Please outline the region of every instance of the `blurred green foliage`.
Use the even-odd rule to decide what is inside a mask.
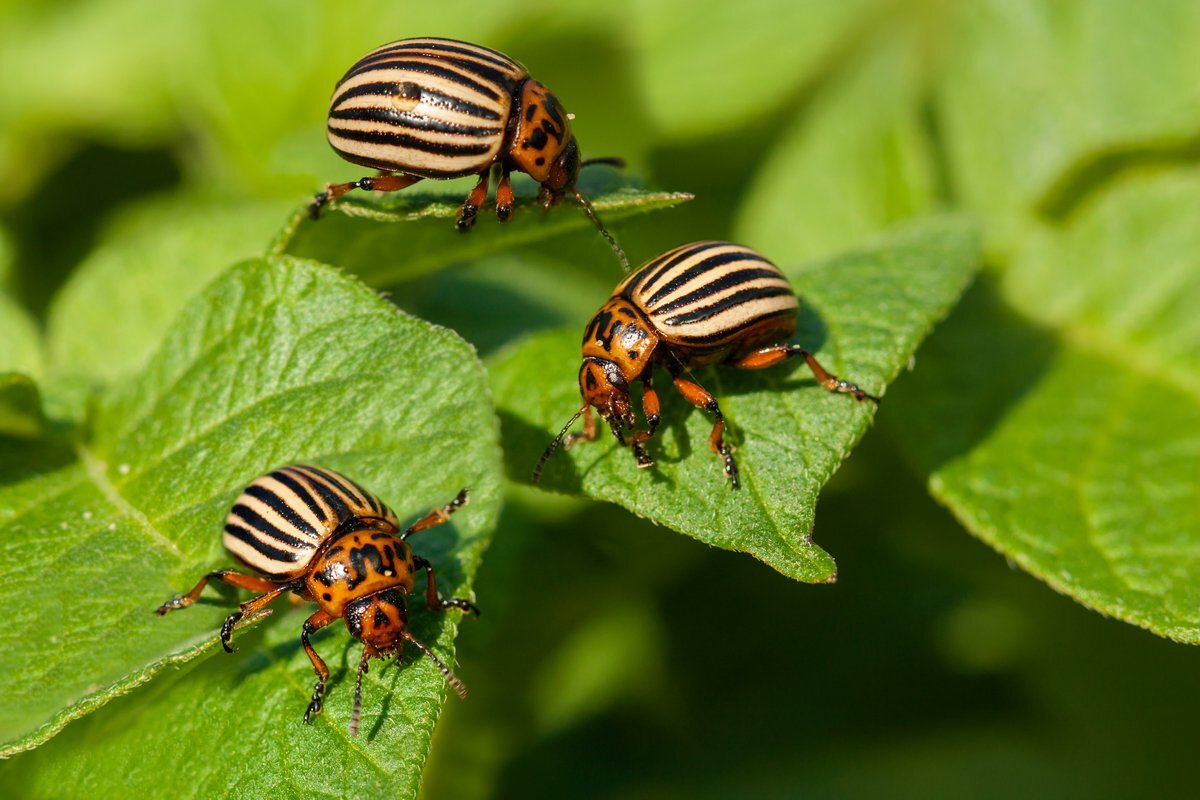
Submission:
[[[704,547],[615,507],[513,486],[474,585],[484,617],[462,629],[456,654],[472,698],[448,704],[424,772],[426,797],[1109,797],[1190,795],[1200,680],[1196,651],[1101,617],[1009,565],[1014,564],[1085,604],[1178,641],[1200,641],[1200,327],[1200,228],[1200,6],[1191,1],[885,0],[718,4],[631,0],[557,8],[516,0],[461,7],[366,0],[332,3],[112,0],[6,0],[0,8],[0,488],[63,464],[62,441],[102,393],[126,391],[187,302],[236,259],[262,255],[320,182],[359,177],[324,145],[323,114],[333,82],[364,51],[388,39],[432,34],[474,40],[513,54],[553,88],[571,112],[584,155],[623,155],[634,182],[653,191],[694,193],[694,202],[612,225],[635,263],[687,240],[736,237],[790,269],[868,244],[892,224],[947,209],[972,215],[985,236],[985,272],[890,390],[875,427],[821,495],[814,537],[838,557],[838,583],[824,587],[798,585],[750,558]],[[276,662],[249,661],[247,680],[224,658],[200,659],[93,712],[38,749],[0,765],[5,796],[107,795],[131,785],[172,797],[225,786],[214,759],[234,759],[224,772],[262,774],[242,794],[367,793],[355,760],[305,744],[281,771],[279,752],[250,746],[263,729],[302,743],[310,733],[266,682],[292,674],[294,613],[246,635],[244,658],[263,648]],[[580,327],[620,276],[594,232],[551,218],[503,232],[488,218],[466,240],[414,228],[448,221],[375,223],[374,257],[349,216],[336,221],[357,244],[345,251],[297,235],[310,255],[378,277],[400,308],[460,332],[494,368],[536,331]],[[10,646],[0,656],[9,691],[44,700],[56,676],[55,650],[40,639],[36,666]],[[146,747],[142,738],[192,714],[214,717],[202,771],[184,748]],[[45,601],[48,617],[133,592],[117,575]],[[11,587],[29,562],[21,547],[54,548],[48,543],[0,542],[0,577]],[[528,363],[531,381],[572,383],[574,364]],[[58,572],[51,549],[34,577]],[[215,523],[204,556],[219,560]]]

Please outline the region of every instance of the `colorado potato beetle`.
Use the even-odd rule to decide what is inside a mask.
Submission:
[[[644,446],[653,436],[660,422],[660,404],[651,379],[656,367],[665,367],[678,391],[692,406],[712,412],[715,418],[708,444],[721,459],[733,489],[739,486],[737,465],[723,436],[727,425],[716,398],[686,374],[689,368],[718,362],[741,369],[765,369],[792,357],[803,358],[821,386],[832,392],[849,394],[858,401],[878,399],[826,370],[809,352],[797,345],[783,343],[795,333],[798,299],[781,271],[757,252],[738,244],[708,241],[679,246],[645,263],[621,282],[584,331],[579,381],[583,404],[540,457],[532,477],[537,483],[545,463],[560,444],[567,448],[579,439],[591,440],[597,437],[597,426],[591,412],[593,406],[621,445],[629,444],[641,469],[654,465]],[[630,386],[636,382],[643,384],[642,403],[647,429],[635,432],[636,416],[631,405]],[[568,435],[569,429],[581,415],[585,418],[582,432]],[[622,429],[632,431],[627,440]]]
[[[156,609],[159,615],[194,604],[210,579],[264,594],[241,604],[223,623],[219,637],[226,652],[232,653],[231,639],[234,626],[241,618],[257,613],[287,591],[320,606],[302,626],[301,641],[318,677],[303,721],[320,712],[329,670],[310,642],[310,634],[340,619],[364,646],[358,666],[350,734],[358,734],[363,680],[370,658],[395,654],[399,660],[405,642],[411,643],[431,659],[454,690],[465,698],[466,687],[434,653],[407,630],[406,596],[414,591],[417,570],[426,569],[425,600],[432,611],[454,608],[479,614],[473,603],[462,599],[443,599],[437,592],[434,568],[427,560],[414,554],[406,539],[412,534],[443,523],[468,500],[467,489],[403,530],[394,512],[371,493],[337,472],[308,465],[289,465],[259,477],[244,490],[227,516],[223,537],[225,548],[259,576],[226,569],[208,573],[187,593],[176,596]]]
[[[313,199],[310,209],[315,218],[324,204],[354,189],[397,191],[424,179],[449,179],[474,175],[479,178],[456,217],[458,229],[469,229],[487,198],[492,171],[498,174],[495,208],[501,222],[511,218],[514,200],[509,174],[524,171],[540,184],[539,200],[547,209],[571,193],[619,255],[628,271],[624,255],[575,184],[581,167],[596,163],[622,164],[618,159],[581,160],[578,146],[570,128],[570,118],[554,95],[515,60],[490,48],[450,39],[414,37],[377,47],[353,65],[335,87],[327,119],[327,136],[332,147],[344,160],[385,173],[343,184],[330,184]]]

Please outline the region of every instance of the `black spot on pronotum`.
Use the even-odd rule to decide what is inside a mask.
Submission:
[[[525,118],[527,122],[532,122],[536,114],[539,105],[535,103],[531,103],[527,108],[525,114]]]
[[[322,597],[324,601],[328,602],[332,601],[332,594],[327,592],[323,593]]]
[[[532,132],[530,136],[523,140],[522,145],[523,149],[529,149],[542,150],[547,146],[549,137],[543,129],[539,128]]]
[[[626,352],[628,356],[631,360],[637,360],[640,356],[639,351],[634,350],[630,350]]]
[[[545,158],[540,156],[536,158],[535,163],[538,166],[544,166],[545,162]]]
[[[375,627],[386,627],[389,622],[386,612],[380,607],[376,606],[374,610],[373,620]]]

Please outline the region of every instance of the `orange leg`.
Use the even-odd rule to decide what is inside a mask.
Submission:
[[[282,585],[278,585],[270,591],[240,605],[239,610],[229,615],[223,623],[220,633],[220,639],[224,650],[228,653],[234,652],[231,642],[233,629],[237,622],[249,615],[254,615],[281,594],[296,587],[296,583],[289,583]]]
[[[723,459],[725,475],[730,479],[733,488],[739,488],[738,470],[732,454],[732,448],[722,439],[725,428],[725,421],[716,399],[706,390],[698,384],[677,375],[674,379],[674,384],[686,400],[695,407],[710,411],[714,414],[715,422],[709,438],[710,448]]]
[[[400,539],[405,539],[410,535],[441,524],[447,521],[453,513],[466,504],[469,499],[468,490],[464,487],[454,499],[444,506],[434,509],[425,516],[411,525],[400,535]]]
[[[502,174],[499,182],[497,186],[496,197],[496,212],[498,219],[502,222],[508,221],[512,216],[514,200],[514,196],[511,184],[509,171],[505,170]]]
[[[652,467],[654,462],[647,454],[643,445],[647,441],[652,438],[660,422],[660,406],[657,394],[653,388],[649,375],[643,381],[644,390],[643,397],[643,409],[647,422],[647,430],[634,433],[630,438],[630,442],[637,460],[639,468],[645,468]]]
[[[419,556],[413,556],[414,568],[418,570],[424,568],[427,572],[426,600],[429,608],[434,611],[442,611],[450,607],[457,608],[466,612],[473,612],[477,618],[480,613],[477,607],[469,601],[457,598],[443,599],[437,591],[435,573],[431,563]]]
[[[309,209],[311,217],[316,220],[319,216],[321,209],[330,201],[340,197],[350,191],[357,189],[389,192],[403,189],[421,180],[421,177],[401,174],[383,174],[373,177],[365,177],[353,182],[338,184],[327,184],[324,190],[316,195],[310,204]]]
[[[309,723],[312,716],[321,712],[323,706],[322,701],[325,685],[329,678],[329,671],[327,665],[312,646],[309,638],[311,634],[335,621],[339,618],[322,609],[311,615],[305,622],[302,629],[301,641],[317,675],[317,679],[310,703],[304,715],[304,722]]]
[[[473,226],[477,213],[486,201],[490,178],[490,168],[480,173],[478,181],[461,208],[456,222],[457,228],[461,231],[465,231]]]
[[[562,443],[563,450],[568,449],[576,442],[581,440],[592,441],[596,439],[598,434],[598,427],[590,405],[584,407],[583,416],[583,426],[582,431],[572,433],[564,437]]]
[[[189,607],[195,603],[204,588],[210,580],[219,580],[234,586],[260,592],[270,592],[280,587],[279,582],[256,576],[247,575],[233,570],[218,570],[207,574],[186,594],[179,595],[164,603],[155,612],[161,616],[177,609]]]
[[[858,402],[868,399],[878,403],[878,398],[865,392],[855,384],[841,379],[829,372],[807,351],[795,345],[775,345],[748,354],[734,361],[730,362],[731,366],[743,369],[762,369],[776,365],[794,356],[803,357],[820,385],[831,392],[851,394]]]

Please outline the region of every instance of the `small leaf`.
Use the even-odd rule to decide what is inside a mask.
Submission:
[[[512,221],[499,225],[485,207],[471,232],[460,233],[453,222],[469,188],[461,191],[422,192],[419,187],[377,197],[351,194],[331,204],[316,222],[308,218],[306,208],[301,208],[277,241],[273,252],[294,254],[345,267],[373,286],[386,286],[433,271],[451,263],[472,260],[568,232],[585,232],[597,249],[609,247],[582,211],[570,198],[546,214],[535,200],[536,191],[527,181],[516,182],[518,200]],[[672,206],[693,199],[686,193],[650,192],[601,182],[602,178],[590,177],[580,185],[606,226],[630,216]]]
[[[203,201],[182,196],[158,199],[125,213],[105,232],[95,252],[81,263],[53,301],[46,324],[50,363],[59,376],[76,374],[107,383],[140,366],[159,344],[167,328],[190,299],[237,260],[266,254],[270,230],[287,217],[290,205],[278,202]]]
[[[716,546],[750,553],[791,578],[812,582],[831,580],[835,574],[833,560],[810,540],[817,493],[865,431],[873,413],[870,406],[819,389],[801,364],[756,373],[722,368],[699,370],[695,377],[717,397],[729,423],[742,477],[742,489],[732,491],[707,443],[712,418],[690,407],[660,378],[663,422],[649,448],[657,463],[652,470],[638,470],[631,454],[608,435],[557,454],[548,464],[542,482],[549,488],[616,502],[645,517]],[[942,221],[880,239],[873,248],[806,269],[784,267],[803,300],[797,341],[811,348],[828,368],[878,394],[909,360],[920,341],[954,303],[973,273],[977,246],[971,229],[955,221]],[[537,335],[498,358],[491,366],[492,384],[501,410],[510,477],[527,482],[538,456],[580,403],[576,374],[580,358],[578,329]]]
[[[899,439],[927,475],[931,490],[971,531],[1037,577],[1092,608],[1179,641],[1200,643],[1200,332],[1195,311],[1200,305],[1200,174],[1193,170],[1126,182],[1087,206],[1065,229],[1039,228],[1017,252],[995,288],[982,286],[946,324],[946,330],[923,352],[922,367],[897,393],[892,409]],[[1018,312],[1004,306],[1004,298],[1016,303]]]
[[[222,521],[235,496],[254,476],[285,462],[310,461],[343,471],[377,493],[409,520],[470,486],[473,502],[448,524],[421,536],[413,545],[436,565],[445,595],[467,596],[499,501],[495,431],[483,374],[469,347],[451,333],[403,315],[362,286],[319,265],[278,257],[247,262],[229,271],[186,308],[146,367],[100,396],[89,436],[71,445],[0,439],[0,563],[22,565],[0,582],[0,598],[12,612],[0,634],[0,753],[10,754],[40,745],[66,725],[171,665],[213,652],[216,632],[231,603],[213,598],[162,619],[152,613],[163,600],[191,586],[207,569],[234,564],[219,544]],[[269,626],[284,655],[254,654],[250,635],[241,655],[213,662],[222,685],[238,684],[231,696],[210,692],[211,713],[191,713],[181,707],[128,728],[147,782],[172,773],[180,754],[227,741],[226,729],[253,719],[262,727],[251,739],[281,750],[309,735],[347,750],[372,751],[345,766],[347,780],[370,781],[405,791],[415,783],[444,689],[434,666],[423,659],[399,670],[376,665],[366,691],[382,713],[377,745],[345,743],[352,690],[344,679],[333,684],[325,713],[312,730],[297,724],[313,682],[311,668],[296,644],[298,616],[281,614],[285,627]],[[239,703],[240,672],[258,673],[263,658],[283,660],[258,678],[283,686],[268,714],[250,700]],[[414,602],[413,621],[448,661],[458,614],[430,615]],[[258,759],[220,760],[220,777],[232,788],[258,771]],[[349,657],[344,629],[317,636],[316,645],[334,665]],[[323,779],[326,763],[313,758],[293,778],[299,786]],[[195,702],[191,688],[181,686],[186,703]]]
[[[43,424],[40,396],[36,381],[44,373],[41,336],[33,319],[15,300],[0,291],[0,436],[9,435],[28,437],[39,433]],[[0,275],[7,261],[0,251]],[[0,250],[4,242],[0,238]]]

